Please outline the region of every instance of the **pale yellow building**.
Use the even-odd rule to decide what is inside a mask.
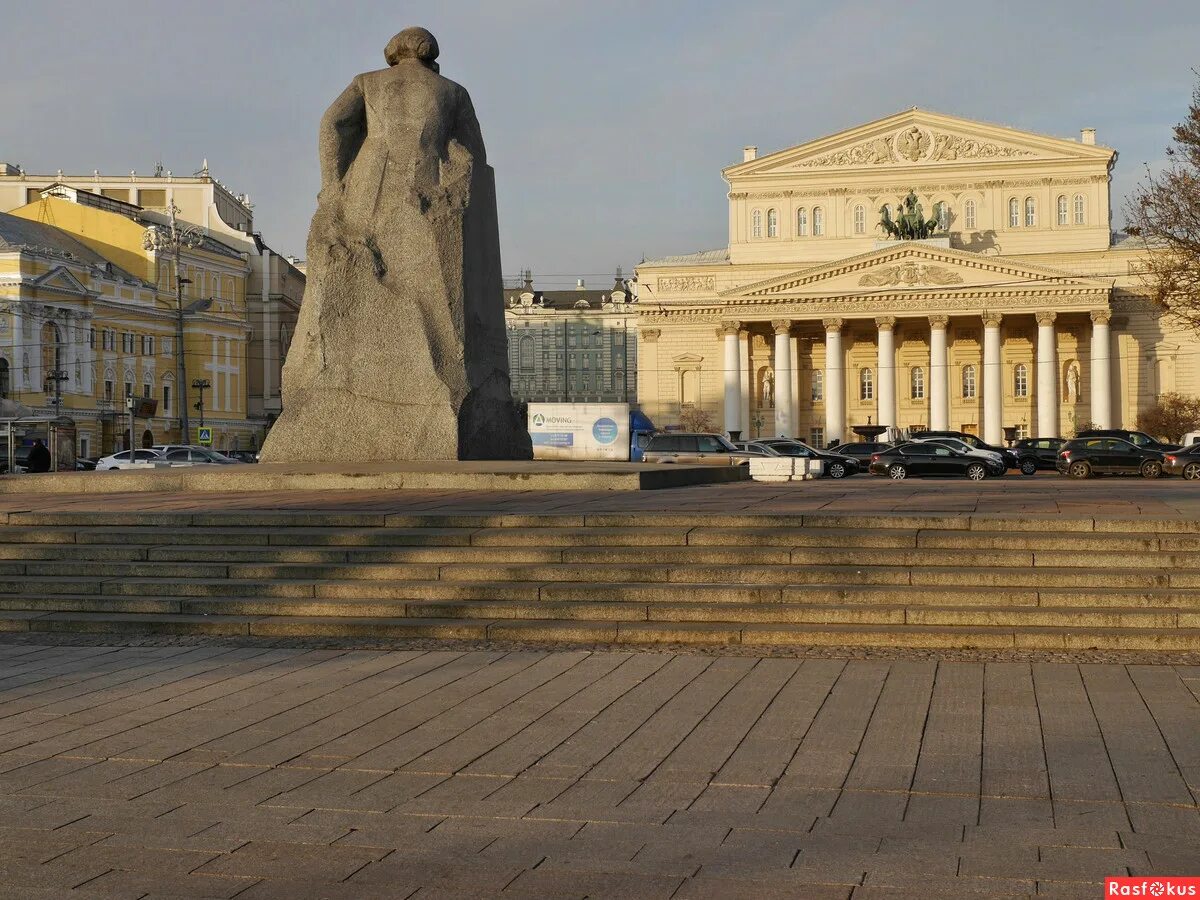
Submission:
[[[283,362],[294,330],[306,278],[291,258],[272,250],[255,228],[252,202],[248,194],[234,192],[211,174],[206,160],[193,175],[177,175],[158,166],[152,173],[105,174],[31,173],[12,163],[0,163],[0,211],[10,211],[38,199],[48,185],[56,183],[161,214],[174,203],[181,221],[198,227],[224,245],[245,254],[250,267],[246,283],[247,314],[251,328],[249,355],[251,360],[247,399],[250,416],[267,427],[281,412],[280,376]]]
[[[708,410],[726,430],[747,436],[790,435],[819,444],[853,437],[849,427],[866,423],[972,432],[1000,444],[1008,427],[1019,436],[1071,436],[1079,426],[1134,427],[1138,412],[1167,391],[1200,394],[1200,340],[1175,326],[1139,294],[1144,246],[1110,232],[1110,174],[1118,156],[1085,128],[1077,141],[1041,135],[915,109],[764,156],[747,146],[743,160],[722,172],[729,186],[729,245],[724,249],[647,261],[639,267],[639,401],[656,424],[671,423],[690,405]],[[921,242],[888,238],[878,226],[884,206],[893,218],[911,190],[939,228]]]
[[[122,448],[128,440],[124,398],[129,395],[157,401],[155,416],[137,420],[133,441],[139,445],[182,442],[175,270],[173,260],[142,247],[146,228],[162,219],[123,201],[53,184],[35,201],[0,216],[0,393],[45,415],[58,413],[76,421],[79,456],[98,456]],[[186,316],[183,353],[187,380],[208,379],[203,422],[213,429],[213,445],[222,448],[259,446],[263,426],[248,418],[249,334],[246,282],[251,270],[246,255],[210,237],[183,253]],[[199,410],[188,410],[192,425],[200,424]],[[199,399],[192,389],[189,404]]]

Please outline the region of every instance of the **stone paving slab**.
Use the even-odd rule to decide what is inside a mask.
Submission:
[[[1100,896],[1105,875],[1200,874],[1200,670],[1193,666],[908,659],[829,659],[596,651],[410,649],[401,651],[236,647],[213,639],[203,646],[0,644],[0,897],[380,898],[385,897],[834,897],[838,898]]]

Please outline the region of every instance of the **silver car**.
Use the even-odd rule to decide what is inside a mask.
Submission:
[[[660,463],[722,465],[747,465],[750,459],[761,454],[742,452],[722,435],[711,433],[696,433],[666,432],[652,435],[644,452],[644,461],[650,463]]]

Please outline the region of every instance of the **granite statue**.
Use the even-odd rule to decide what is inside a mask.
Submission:
[[[264,442],[262,460],[275,462],[494,459],[531,458],[529,433],[510,391],[494,180],[478,121],[466,89],[439,74],[437,40],[423,28],[407,28],[390,40],[384,54],[389,68],[358,75],[325,113],[319,129],[320,192],[308,239],[308,281],[293,342],[282,375],[283,412]]]

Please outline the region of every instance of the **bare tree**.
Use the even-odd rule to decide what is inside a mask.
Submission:
[[[1126,209],[1129,233],[1144,238],[1148,248],[1144,277],[1152,299],[1166,308],[1170,316],[1200,332],[1200,82],[1194,90],[1187,118],[1173,128],[1173,144],[1167,148],[1167,166],[1158,174],[1148,171],[1145,180],[1130,197]]]
[[[681,425],[684,430],[694,432],[713,432],[715,428],[711,414],[707,411],[697,406],[685,406],[681,412],[679,419]]]

